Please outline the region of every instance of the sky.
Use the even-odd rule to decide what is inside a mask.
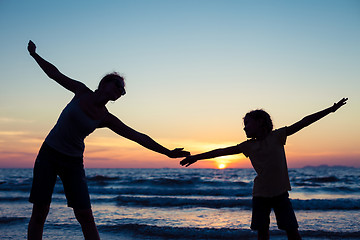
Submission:
[[[31,168],[42,142],[55,123],[61,111],[73,95],[45,75],[28,53],[26,48],[29,40],[34,41],[41,56],[55,65],[64,74],[83,83],[95,91],[99,81],[105,74],[116,71],[125,76],[127,94],[115,102],[108,103],[107,108],[127,125],[150,136],[159,143],[170,149],[182,147],[194,154],[222,147],[231,146],[247,140],[243,128],[243,117],[248,111],[261,108],[269,112],[276,128],[291,125],[305,116],[328,107],[344,97],[349,97],[348,103],[335,114],[331,114],[287,139],[286,148],[288,166],[292,168],[313,165],[340,165],[360,167],[360,1],[352,0],[253,1],[249,0],[197,0],[67,1],[54,1],[0,0],[0,167],[16,167]],[[144,148],[106,129],[99,129],[85,139],[86,147],[84,157],[85,166],[89,168],[179,168],[179,159],[172,159]],[[218,168],[220,164],[229,168],[251,168],[250,162],[243,154],[196,162],[192,167],[203,168]]]

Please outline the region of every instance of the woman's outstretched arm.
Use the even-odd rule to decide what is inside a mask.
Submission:
[[[326,116],[331,113],[336,111],[341,107],[347,103],[345,102],[349,99],[348,98],[344,98],[339,101],[340,102],[335,103],[330,107],[305,117],[301,120],[297,122],[286,128],[287,136],[289,136],[293,134],[315,122]]]
[[[36,45],[30,40],[27,48],[30,54],[38,64],[42,70],[46,73],[48,77],[54,80],[62,86],[68,90],[76,94],[82,91],[87,91],[88,89],[84,84],[80,82],[70,78],[61,73],[54,65],[45,60],[39,55],[36,52]]]
[[[171,158],[185,157],[191,154],[187,151],[183,151],[183,148],[177,148],[173,150],[170,150],[161,145],[145,134],[139,132],[133,129],[126,125],[115,116],[110,113],[108,113],[102,123],[101,127],[107,127],[116,133],[143,146],[144,147],[151,150],[165,155]]]

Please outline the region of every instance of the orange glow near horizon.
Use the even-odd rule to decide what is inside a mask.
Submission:
[[[95,133],[86,139],[86,147],[84,155],[84,159],[85,167],[90,168],[176,168],[180,167],[179,162],[182,158],[171,159],[161,154],[149,150],[133,142],[113,134]],[[1,136],[0,157],[0,168],[29,168],[33,167],[34,161],[43,140],[42,137],[30,133],[26,134],[10,134],[2,132]],[[342,151],[330,151],[306,149],[306,151],[302,151],[305,147],[300,142],[295,146],[289,143],[286,148],[288,164],[289,168],[300,167],[311,165],[342,165],[360,167],[358,159],[360,155],[360,151],[347,151],[346,157]],[[236,144],[231,142],[217,143],[184,139],[161,139],[155,139],[161,144],[171,149],[178,147],[182,147],[194,154],[201,153],[215,149],[230,146]],[[216,169],[233,168],[252,168],[250,161],[242,154],[235,154],[237,155],[224,156],[212,159],[202,160],[190,166],[190,168],[212,168]]]

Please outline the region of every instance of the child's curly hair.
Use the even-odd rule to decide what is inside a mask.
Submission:
[[[250,118],[256,120],[262,120],[262,126],[266,131],[268,133],[272,131],[273,129],[273,124],[270,116],[267,112],[262,109],[255,109],[257,110],[253,110],[247,113],[243,119],[245,120],[245,118]]]

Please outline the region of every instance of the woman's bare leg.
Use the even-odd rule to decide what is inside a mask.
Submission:
[[[98,240],[100,239],[99,235],[94,219],[91,209],[74,209],[75,216],[81,226],[85,240]]]
[[[42,239],[43,231],[44,224],[49,211],[50,205],[42,205],[34,204],[33,207],[32,214],[29,222],[28,229],[28,240],[40,240]]]

